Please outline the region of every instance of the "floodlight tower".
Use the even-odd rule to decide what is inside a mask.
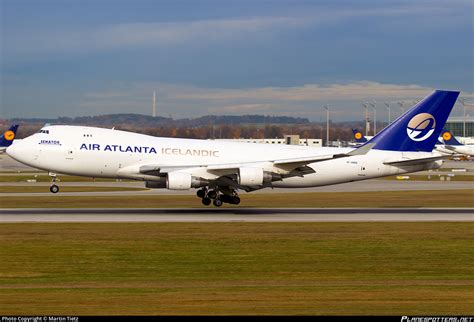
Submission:
[[[374,128],[374,137],[377,133],[376,126],[376,102],[374,99],[373,102],[368,103],[372,106],[373,110]]]
[[[460,98],[459,100],[461,103],[463,107],[463,137],[466,137],[466,107],[473,107],[474,105],[473,103],[466,103],[466,98]]]
[[[328,105],[324,105],[323,107],[326,111],[327,127],[327,134],[326,132],[327,136],[327,146],[329,146],[329,109]]]
[[[384,103],[388,111],[388,125],[390,125],[391,121],[391,110],[390,103],[388,102],[386,102]]]
[[[365,120],[366,124],[365,135],[368,136],[370,131],[370,121],[368,109],[368,104],[366,103],[362,103],[362,105],[365,111]]]
[[[398,106],[399,105],[402,112],[401,114],[404,114],[405,110],[404,106],[404,102],[403,101],[399,101],[401,102],[398,102]]]

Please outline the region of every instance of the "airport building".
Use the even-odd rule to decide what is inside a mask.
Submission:
[[[445,130],[446,129],[452,132],[454,136],[459,137],[474,137],[474,117],[472,116],[461,117],[463,116],[459,117],[450,117],[447,121],[445,126]]]
[[[323,140],[314,138],[303,139],[298,135],[286,135],[282,138],[270,138],[252,139],[254,138],[246,139],[222,139],[220,140],[227,141],[239,142],[254,143],[266,144],[285,145],[283,144],[290,145],[310,146],[317,147],[322,147]]]
[[[323,139],[315,138],[302,138],[298,135],[286,135],[282,138],[272,138],[228,139],[221,139],[219,140],[238,142],[268,144],[285,145],[283,144],[292,145],[323,147]],[[463,144],[474,144],[474,117],[470,116],[464,117],[451,117],[446,121],[445,129],[451,131],[456,138]],[[343,147],[351,144],[348,142],[338,140],[336,141],[330,141],[328,146],[337,147]],[[368,137],[369,140],[372,137]]]

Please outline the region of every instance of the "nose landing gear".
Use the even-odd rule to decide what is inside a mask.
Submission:
[[[56,184],[57,177],[55,173],[51,173],[50,171],[49,176],[51,177],[52,185],[50,187],[50,192],[53,193],[58,193],[59,191],[59,186],[57,185]]]

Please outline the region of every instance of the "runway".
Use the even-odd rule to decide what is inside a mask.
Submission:
[[[84,209],[38,209],[0,209],[0,223],[51,222],[106,222],[110,223],[129,222],[243,222],[434,222],[438,221],[449,222],[474,222],[474,210],[470,208],[332,208],[325,209],[315,208],[217,208],[145,209],[141,208],[123,209],[90,208]]]

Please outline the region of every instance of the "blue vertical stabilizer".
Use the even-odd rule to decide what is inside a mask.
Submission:
[[[398,118],[368,142],[374,145],[371,147],[378,150],[399,151],[416,151],[431,152],[437,142],[438,138],[457,99],[459,92],[455,91],[436,90]]]
[[[19,125],[13,125],[6,131],[4,132],[0,138],[0,147],[6,147],[10,146],[13,142],[14,139]]]
[[[442,137],[444,144],[454,146],[462,146],[463,144],[458,141],[450,131],[444,131],[442,135]]]

